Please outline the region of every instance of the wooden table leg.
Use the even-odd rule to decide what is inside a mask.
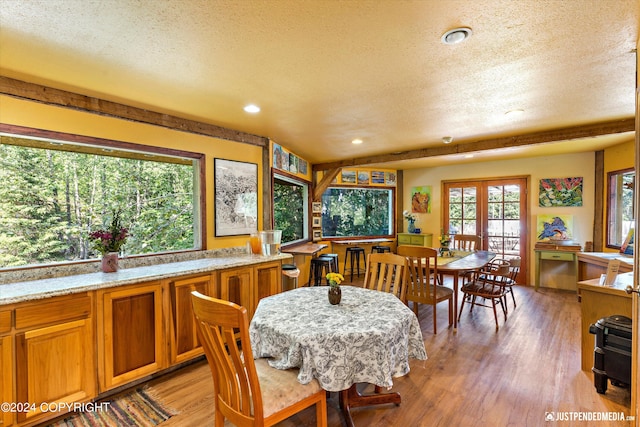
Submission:
[[[339,396],[341,409],[348,427],[355,427],[351,416],[350,409],[356,407],[368,406],[382,404],[387,404],[392,403],[398,406],[401,402],[401,398],[400,394],[396,392],[384,393],[377,393],[364,395],[358,392],[357,388],[357,384],[353,384],[349,389],[341,391]]]
[[[458,278],[459,276],[457,272],[454,272],[453,277],[453,290],[454,302],[453,300],[454,306],[453,310],[454,314],[454,332],[457,332],[458,316]]]

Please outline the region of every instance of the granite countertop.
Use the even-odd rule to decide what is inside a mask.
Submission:
[[[232,256],[212,258],[205,258],[194,260],[168,263],[139,267],[122,269],[113,273],[104,273],[100,272],[12,283],[0,285],[0,306],[9,304],[101,289],[133,284],[191,274],[206,273],[217,270],[251,265],[278,260],[289,260],[292,255],[286,254],[272,256]]]

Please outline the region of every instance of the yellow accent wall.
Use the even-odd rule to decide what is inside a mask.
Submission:
[[[206,205],[207,249],[244,246],[247,240],[247,236],[214,237],[214,209],[213,162],[216,157],[258,164],[258,207],[259,229],[262,229],[262,154],[262,148],[252,145],[167,129],[160,127],[63,108],[46,105],[5,96],[0,96],[0,122],[8,124],[108,139],[153,146],[183,150],[205,154],[206,168]]]

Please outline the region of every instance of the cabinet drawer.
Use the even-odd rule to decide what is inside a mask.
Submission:
[[[399,234],[398,237],[398,244],[411,244],[411,236]]]
[[[413,245],[418,245],[423,246],[424,244],[424,236],[416,235],[418,236],[410,236],[410,244]]]
[[[540,258],[546,260],[571,261],[573,261],[575,256],[573,253],[551,252],[541,252],[540,254]]]
[[[15,310],[15,321],[17,329],[29,328],[41,325],[88,317],[91,313],[91,297],[86,294],[77,294],[72,296],[56,298],[50,301],[45,302],[41,300],[35,303],[29,303],[22,306],[18,306]]]
[[[11,328],[11,316],[12,312],[11,310],[8,310],[4,311],[0,311],[0,334],[10,332]]]

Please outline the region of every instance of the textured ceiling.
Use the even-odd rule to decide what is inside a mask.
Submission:
[[[505,0],[341,1],[115,0],[0,0],[0,75],[226,127],[273,139],[311,162],[317,163],[439,146],[443,136],[453,136],[454,143],[634,117],[635,108],[636,47],[640,17],[639,0]],[[525,156],[596,149],[634,138],[629,133],[524,149],[501,150],[500,156]],[[446,30],[459,26],[471,27],[473,36],[461,44],[446,47],[439,39]],[[410,168],[464,160],[450,155],[447,159],[410,160],[393,166]],[[241,108],[251,102],[263,108],[259,114],[249,115]],[[510,119],[504,112],[523,108],[524,114]],[[476,159],[492,158],[496,152],[479,154]],[[355,137],[365,141],[360,145],[350,144]]]

